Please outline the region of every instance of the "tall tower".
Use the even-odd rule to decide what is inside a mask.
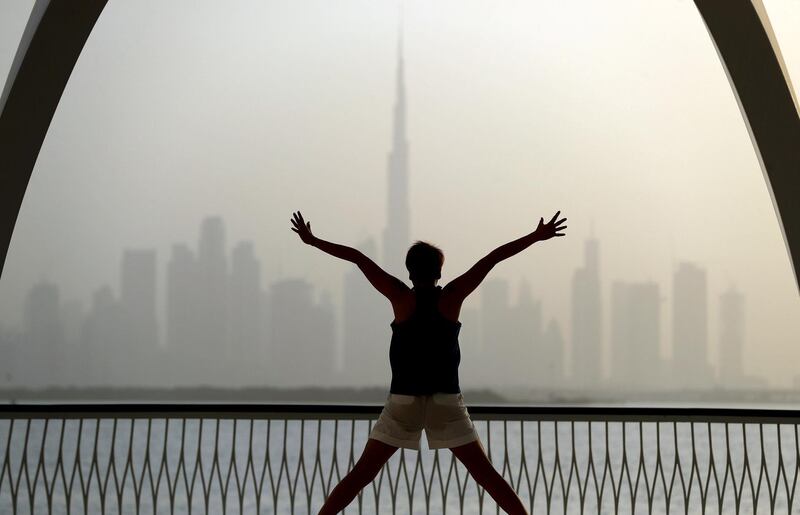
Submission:
[[[405,255],[410,243],[409,174],[409,147],[406,132],[406,101],[402,39],[402,12],[401,12],[398,42],[398,53],[396,83],[396,94],[393,117],[392,148],[388,156],[388,181],[387,224],[383,234],[383,253],[382,260],[387,271],[401,279],[406,279],[408,275],[404,265]]]
[[[576,270],[573,274],[571,308],[572,317],[571,382],[578,388],[589,389],[599,385],[602,378],[602,311],[599,272],[599,240],[590,237],[585,243],[585,266]]]
[[[194,354],[198,361],[193,375],[200,384],[210,384],[215,381],[219,384],[225,381],[219,370],[219,357],[225,355],[228,347],[227,334],[228,308],[228,271],[226,251],[224,222],[220,216],[208,216],[202,221],[197,253],[197,296],[194,302],[198,310],[196,324],[198,333],[193,344]]]
[[[198,380],[194,372],[201,355],[196,350],[200,329],[200,304],[198,300],[200,291],[199,268],[194,251],[185,243],[172,244],[171,254],[166,273],[166,322],[165,337],[166,347],[177,369],[170,374],[170,379],[173,385],[197,384]]]
[[[672,338],[673,352],[673,379],[679,387],[691,389],[709,387],[714,380],[708,357],[707,320],[707,278],[705,269],[691,262],[681,262],[673,275]]]
[[[316,303],[312,285],[303,279],[284,279],[270,284],[269,299],[271,327],[270,332],[270,360],[266,363],[260,380],[270,386],[286,387],[329,386],[334,372],[335,342],[335,327],[333,310],[329,297],[324,293]]]
[[[660,340],[660,307],[661,303],[658,284],[652,281],[636,282],[615,281],[612,285],[611,324],[611,381],[615,387],[634,391],[644,389],[651,389],[659,386],[662,371],[659,354]]]
[[[23,312],[23,333],[27,366],[25,370],[24,378],[20,381],[27,386],[51,386],[61,383],[60,366],[64,358],[63,339],[63,330],[60,313],[59,287],[54,283],[46,280],[42,280],[33,286],[28,293]]]
[[[229,279],[228,330],[228,364],[241,372],[231,379],[241,385],[252,384],[259,384],[262,368],[264,364],[262,352],[264,348],[260,345],[261,333],[261,292],[260,263],[255,255],[255,248],[252,241],[239,241],[232,251]]]

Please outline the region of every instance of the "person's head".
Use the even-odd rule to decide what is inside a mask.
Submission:
[[[438,280],[441,276],[441,271],[444,261],[444,256],[442,251],[435,246],[425,242],[417,241],[408,250],[405,263],[410,275],[410,279],[415,286],[435,285]]]

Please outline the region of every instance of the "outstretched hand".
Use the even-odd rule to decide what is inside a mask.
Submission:
[[[564,234],[560,232],[567,228],[567,226],[560,227],[562,223],[568,219],[564,218],[556,222],[556,219],[560,213],[559,210],[548,223],[544,223],[542,217],[535,232],[538,236],[540,241],[546,240],[556,236],[564,236]]]
[[[310,222],[306,222],[301,215],[300,211],[293,213],[293,218],[290,220],[294,226],[290,229],[297,233],[303,242],[307,244],[311,244],[315,238],[311,231]]]

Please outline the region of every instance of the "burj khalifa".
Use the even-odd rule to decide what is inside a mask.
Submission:
[[[405,86],[402,29],[402,16],[401,18],[398,43],[396,86],[396,95],[393,116],[392,147],[388,156],[388,182],[387,223],[383,233],[382,260],[386,271],[403,280],[409,278],[404,264],[405,254],[410,244],[409,172],[409,147],[406,131],[406,95]]]

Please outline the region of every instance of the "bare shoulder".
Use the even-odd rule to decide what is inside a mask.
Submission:
[[[463,295],[459,288],[456,280],[453,280],[444,286],[441,293],[440,302],[456,303],[460,304],[464,300]]]
[[[452,281],[442,288],[442,290],[438,305],[439,310],[444,317],[450,320],[457,321],[460,314],[460,310],[464,299],[462,295],[456,289],[451,286],[453,283]]]
[[[410,317],[415,307],[415,298],[412,290],[404,283],[397,278],[397,295],[393,297],[391,301],[393,310],[394,311],[395,321],[399,321],[404,320]]]
[[[398,278],[392,275],[391,280],[396,290],[400,296],[405,296],[412,295],[413,293],[410,287],[404,282]]]

